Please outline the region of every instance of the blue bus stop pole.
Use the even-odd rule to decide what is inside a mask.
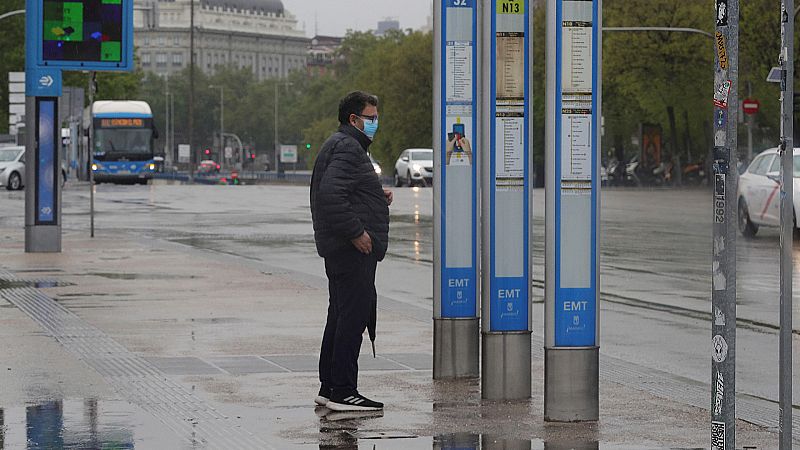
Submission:
[[[482,151],[477,143],[479,118],[477,89],[479,53],[477,37],[478,33],[480,2],[476,0],[435,0],[434,5],[434,118],[433,122],[434,168],[434,330],[433,379],[472,377],[479,376],[478,259],[478,209],[479,160],[473,156]]]
[[[532,171],[531,81],[532,65],[532,2],[528,0],[490,0],[483,16],[482,131],[480,156],[482,161],[482,291],[482,398],[493,400],[518,400],[531,398],[531,295],[532,263],[531,259],[532,193],[530,178]]]
[[[599,161],[601,86],[602,1],[566,2],[547,0],[547,93],[546,116],[546,204],[545,337],[545,421],[596,421],[599,417],[599,276],[598,272],[599,226]]]
[[[25,120],[26,126],[25,183],[26,187],[25,244],[25,252],[61,252],[61,172],[60,167],[61,155],[61,129],[58,114],[58,102],[62,89],[61,70],[50,68],[37,68],[34,64],[41,37],[36,34],[36,22],[40,15],[39,2],[32,0],[26,0],[26,103]]]

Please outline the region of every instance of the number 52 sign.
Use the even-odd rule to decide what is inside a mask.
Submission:
[[[451,0],[447,3],[451,4],[448,6],[455,7],[472,7],[473,5],[474,0]]]

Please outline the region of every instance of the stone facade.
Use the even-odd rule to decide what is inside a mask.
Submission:
[[[308,48],[310,41],[299,27],[297,19],[285,10],[280,0],[194,0],[195,18],[194,46],[196,67],[207,74],[212,74],[221,67],[245,68],[251,70],[257,79],[283,78],[293,71],[306,69]],[[190,30],[190,0],[137,0],[135,5],[134,26],[134,40],[139,66],[145,71],[167,76],[180,71],[189,66]]]

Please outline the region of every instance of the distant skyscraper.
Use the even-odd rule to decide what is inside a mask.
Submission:
[[[399,21],[395,19],[387,19],[378,22],[378,26],[376,31],[376,35],[381,36],[390,30],[399,30],[400,26]]]

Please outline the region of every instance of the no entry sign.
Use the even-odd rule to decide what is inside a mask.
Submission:
[[[759,101],[755,99],[745,99],[742,104],[744,113],[750,115],[756,114],[758,112],[760,105]]]

